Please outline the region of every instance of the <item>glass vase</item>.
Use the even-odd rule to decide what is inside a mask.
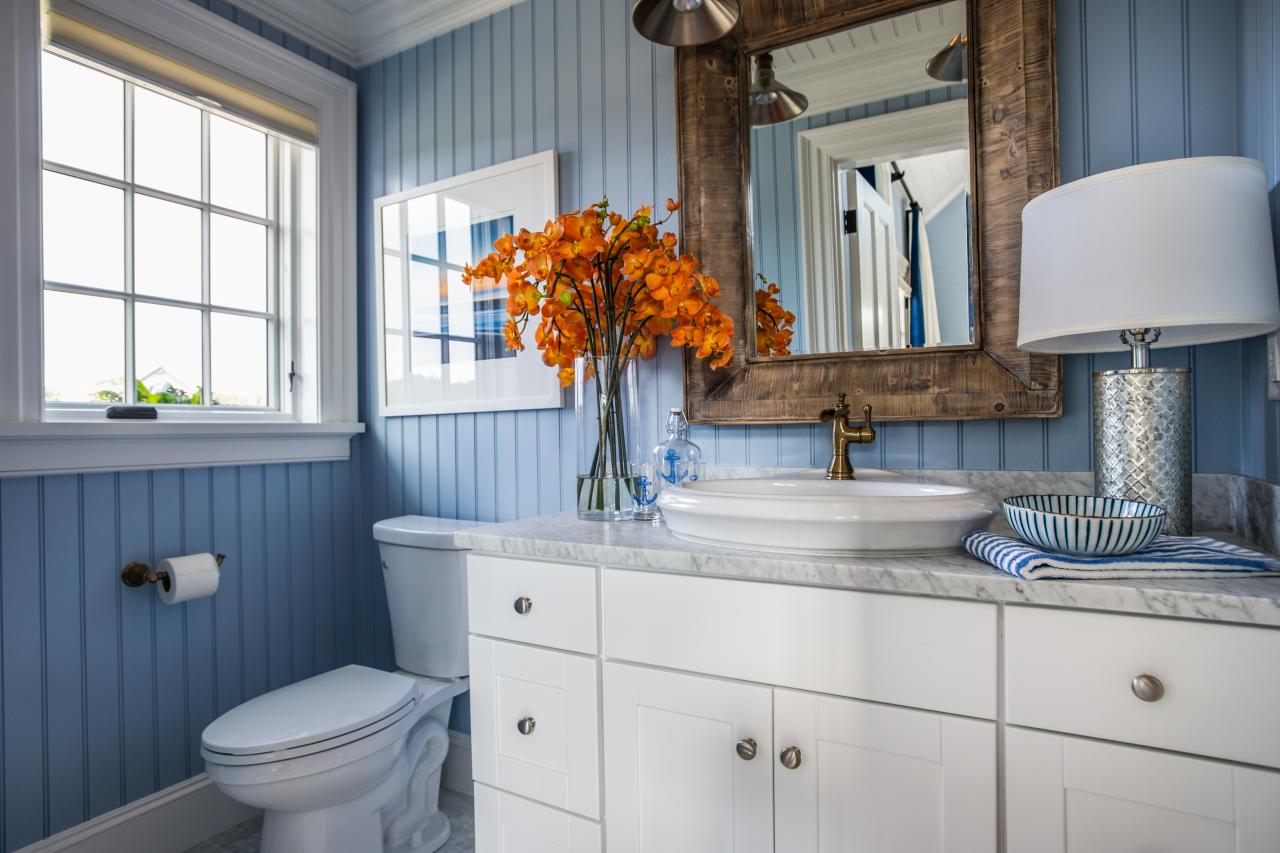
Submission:
[[[578,469],[576,489],[578,517],[586,520],[617,521],[630,519],[633,511],[631,462],[639,459],[636,422],[637,401],[636,372],[632,360],[622,360],[610,357],[580,357],[575,362],[575,401]]]

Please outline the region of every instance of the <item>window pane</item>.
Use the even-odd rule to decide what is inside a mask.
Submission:
[[[444,205],[447,262],[452,265],[462,266],[474,263],[471,254],[471,210],[469,205],[446,197]]]
[[[415,261],[410,264],[410,299],[412,332],[440,333],[442,329],[441,316],[441,286],[438,266]]]
[[[124,248],[124,197],[122,191],[99,184],[46,171],[43,183],[43,254],[44,276],[45,280],[116,290],[123,290]]]
[[[411,254],[430,260],[438,259],[440,230],[437,217],[438,198],[436,193],[408,200],[408,220]]]
[[[447,273],[447,306],[445,310],[447,318],[447,330],[450,335],[473,338],[475,334],[474,297],[470,287],[463,282],[461,272],[450,269]]]
[[[191,404],[200,402],[202,379],[202,344],[201,311],[194,309],[178,308],[139,302],[135,306],[134,332],[135,338],[134,347],[139,403],[160,404]]]
[[[44,291],[44,384],[46,400],[62,402],[124,402],[124,301],[119,299]]]
[[[134,198],[134,274],[135,292],[195,302],[202,300],[201,269],[201,217],[199,209],[138,194]]]
[[[134,87],[134,178],[136,183],[199,200],[201,189],[201,111],[197,108],[138,86]]]
[[[214,213],[211,217],[211,299],[214,304],[248,310],[265,311],[267,307],[267,276],[266,227]]]
[[[211,317],[211,380],[212,402],[217,405],[266,407],[268,401],[268,325],[266,320],[214,312]]]
[[[262,217],[266,215],[266,134],[218,116],[210,115],[210,158],[211,202],[215,205]]]
[[[382,207],[382,248],[394,251],[399,249],[400,243],[401,219],[403,204],[395,204]]]
[[[123,178],[124,124],[124,83],[118,79],[47,52],[42,57],[42,133],[43,157],[51,161],[116,178]]]

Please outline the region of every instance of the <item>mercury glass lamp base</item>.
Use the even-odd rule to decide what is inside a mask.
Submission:
[[[1183,368],[1157,368],[1146,367],[1094,372],[1093,377],[1094,461],[1095,495],[1135,500],[1164,507],[1167,513],[1165,534],[1189,535],[1192,531],[1191,410],[1190,370]]]

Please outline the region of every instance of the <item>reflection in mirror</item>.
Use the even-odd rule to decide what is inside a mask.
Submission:
[[[972,213],[965,4],[955,0],[753,56],[748,106],[751,117],[750,210],[756,289],[757,355],[776,356],[963,345],[974,343]]]

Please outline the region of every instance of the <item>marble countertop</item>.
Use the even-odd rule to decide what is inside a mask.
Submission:
[[[1012,603],[1028,603],[1280,627],[1280,577],[1218,579],[1026,581],[1010,576],[962,553],[927,556],[812,556],[766,553],[690,542],[677,538],[664,527],[630,522],[606,523],[580,521],[572,512],[469,528],[457,534],[462,545],[478,551],[550,560],[762,581]],[[1219,538],[1249,547],[1231,533],[1211,533]]]

